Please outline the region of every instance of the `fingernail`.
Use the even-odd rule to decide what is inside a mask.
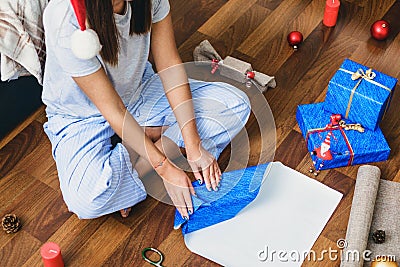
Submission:
[[[218,191],[218,187],[215,187],[214,191]]]
[[[193,213],[193,211],[192,210],[188,210],[189,215],[192,215]]]
[[[207,190],[210,191],[212,191],[210,186],[209,188],[208,186]]]
[[[200,186],[202,184],[202,180],[200,179],[197,180],[199,184]]]
[[[220,182],[218,182],[217,187],[220,187]]]
[[[187,221],[189,218],[186,216],[184,216],[183,219]]]

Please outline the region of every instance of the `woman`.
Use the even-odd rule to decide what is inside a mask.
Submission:
[[[53,156],[56,161],[62,194],[69,209],[82,219],[99,217],[119,210],[123,218],[127,216],[132,206],[146,198],[146,193],[140,178],[144,179],[149,170],[155,170],[163,179],[165,188],[181,215],[187,219],[193,210],[190,194],[195,194],[189,178],[184,171],[178,168],[166,158],[163,144],[174,144],[185,148],[188,160],[196,178],[200,183],[204,182],[209,190],[218,190],[221,173],[216,159],[234,135],[238,133],[248,119],[250,108],[246,95],[234,87],[220,83],[215,84],[196,81],[170,86],[175,80],[168,73],[169,68],[182,63],[177,51],[173,33],[168,0],[86,0],[87,24],[98,34],[102,48],[99,55],[91,59],[79,59],[71,52],[70,41],[71,35],[79,26],[69,0],[51,0],[46,8],[44,18],[47,53],[42,100],[47,106],[46,111],[48,120],[43,127],[52,144]],[[148,59],[151,50],[156,69],[166,75],[155,76]],[[112,146],[111,138],[116,135],[125,140]],[[209,101],[219,101],[215,111],[211,111]],[[183,77],[184,71],[178,70],[178,76]],[[213,154],[209,152],[214,147]]]

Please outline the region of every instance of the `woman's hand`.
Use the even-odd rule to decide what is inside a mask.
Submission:
[[[210,192],[212,188],[214,191],[218,191],[219,186],[221,177],[221,171],[217,162],[213,155],[210,153],[200,144],[197,149],[186,149],[188,162],[194,173],[195,178],[199,181],[200,185],[204,180],[206,187]]]
[[[184,219],[189,219],[189,215],[193,213],[193,207],[191,198],[190,194],[195,195],[195,191],[189,178],[184,171],[178,168],[167,160],[165,160],[162,166],[160,166],[155,169],[159,175],[163,178],[164,185],[173,203],[178,210],[181,215]]]

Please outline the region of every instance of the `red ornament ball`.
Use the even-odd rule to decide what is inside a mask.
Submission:
[[[374,22],[371,27],[370,30],[372,37],[376,39],[377,40],[384,40],[389,36],[390,30],[390,26],[388,22],[384,20],[379,20],[375,22]]]
[[[255,72],[251,71],[249,71],[249,73],[248,71],[246,75],[248,79],[254,79],[255,77]]]
[[[292,47],[293,45],[294,50],[297,50],[298,46],[303,40],[303,36],[301,32],[297,31],[293,31],[289,33],[287,37],[288,42]]]

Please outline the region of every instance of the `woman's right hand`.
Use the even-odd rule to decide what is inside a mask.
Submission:
[[[193,213],[193,207],[191,198],[191,194],[195,196],[195,191],[189,178],[184,171],[180,169],[173,164],[167,159],[162,166],[158,166],[155,170],[163,179],[164,184],[167,191],[173,203],[178,210],[181,215],[183,219],[189,219],[189,215]]]

